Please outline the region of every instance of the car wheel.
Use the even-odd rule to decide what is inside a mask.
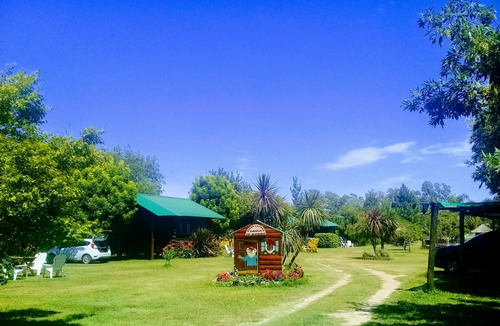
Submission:
[[[86,254],[85,253],[82,257],[82,261],[84,264],[88,264],[92,262],[92,257],[90,255]]]
[[[445,267],[445,271],[453,274],[458,272],[459,270],[459,265],[457,260],[456,259],[452,259],[447,262]]]

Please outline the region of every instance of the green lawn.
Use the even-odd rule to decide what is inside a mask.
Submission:
[[[365,248],[322,249],[318,254],[300,254],[297,262],[303,266],[308,280],[307,284],[293,287],[217,287],[212,281],[218,272],[232,271],[232,259],[227,257],[182,260],[178,259],[172,261],[173,268],[165,268],[163,260],[151,261],[130,260],[88,265],[78,264],[66,264],[65,269],[66,277],[54,279],[31,277],[10,283],[0,289],[0,325],[22,325],[27,324],[52,325],[216,325],[249,324],[270,318],[268,325],[340,325],[342,321],[328,315],[340,311],[353,311],[363,307],[364,302],[380,288],[382,281],[362,268],[368,268],[396,275],[407,275],[400,278],[402,285],[391,297],[374,311],[374,321],[369,325],[425,325],[429,324],[446,325],[459,321],[461,325],[467,324],[476,325],[479,318],[482,325],[500,317],[500,298],[497,283],[487,285],[477,284],[477,278],[469,276],[467,291],[456,291],[456,285],[463,283],[462,279],[446,278],[438,271],[437,287],[446,290],[427,295],[422,289],[425,279],[427,251],[417,249],[413,252],[404,254],[393,247],[388,247],[395,259],[388,261],[371,261],[358,259]],[[347,274],[351,276],[350,283],[311,303],[304,309],[292,311],[303,299],[309,297],[334,284]]]

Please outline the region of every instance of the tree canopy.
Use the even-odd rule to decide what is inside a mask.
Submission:
[[[43,98],[40,91],[39,82],[39,73],[35,72],[31,74],[21,71],[14,73],[14,65],[0,72],[0,135],[22,138],[32,136],[38,133],[38,126],[43,123],[48,109],[43,103]]]
[[[0,246],[7,252],[16,253],[46,249],[52,246],[67,244],[86,236],[90,236],[103,229],[119,230],[135,211],[136,193],[136,186],[130,179],[130,170],[122,163],[116,163],[111,156],[80,140],[56,136],[52,137],[46,142],[25,139],[20,141],[10,137],[0,136]]]
[[[449,47],[446,55],[442,60],[439,78],[426,81],[423,85],[410,91],[410,98],[403,101],[402,105],[403,109],[428,114],[430,118],[429,123],[433,126],[444,126],[447,119],[471,118],[471,139],[473,155],[468,164],[477,167],[473,177],[495,194],[500,194],[500,175],[495,168],[488,168],[492,161],[485,160],[485,156],[494,152],[496,148],[500,148],[500,37],[499,26],[496,20],[496,12],[492,6],[488,8],[476,1],[464,0],[450,0],[438,13],[430,8],[420,15],[418,21],[419,27],[425,29],[432,43],[438,43],[441,47],[446,43]]]
[[[117,146],[109,153],[117,160],[123,160],[130,168],[132,180],[136,183],[137,189],[139,193],[154,194],[158,195],[162,192],[162,187],[165,182],[158,163],[155,157],[151,156],[145,156],[138,152],[134,151],[129,147],[124,148]]]

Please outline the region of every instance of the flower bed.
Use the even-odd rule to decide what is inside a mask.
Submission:
[[[290,286],[303,284],[307,281],[303,276],[303,269],[299,266],[296,267],[288,271],[282,273],[269,270],[259,274],[240,275],[236,272],[231,273],[229,272],[221,273],[217,274],[216,283],[225,286],[262,286],[260,285],[269,286]]]

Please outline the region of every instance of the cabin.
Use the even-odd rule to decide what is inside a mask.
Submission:
[[[184,239],[188,238],[193,232],[201,228],[211,228],[212,220],[217,219],[224,220],[225,217],[189,199],[146,194],[138,194],[137,198],[138,210],[129,227],[122,242],[124,252],[132,256],[147,257],[154,259],[156,254],[161,252],[162,248],[172,241]]]
[[[256,221],[238,230],[233,234],[234,248],[234,265],[239,274],[255,274],[262,273],[268,270],[275,272],[282,272],[283,244],[283,231],[268,225],[260,221]]]

